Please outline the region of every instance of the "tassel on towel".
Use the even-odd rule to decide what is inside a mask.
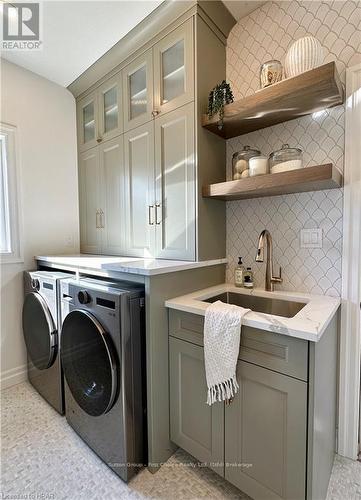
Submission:
[[[242,317],[251,310],[237,306],[228,304],[218,301],[211,304],[206,310],[204,328],[204,346],[206,375],[208,391],[207,396],[207,404],[211,405],[218,401],[226,401],[232,399],[238,391],[239,387],[236,377],[236,367],[239,351]]]

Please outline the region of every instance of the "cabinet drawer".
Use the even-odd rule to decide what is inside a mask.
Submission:
[[[249,327],[243,325],[242,329],[239,359],[297,378],[301,380],[307,381],[308,377],[308,341]],[[204,317],[199,315],[173,310],[169,310],[169,334],[174,337],[191,342],[197,345],[203,346],[203,337]]]

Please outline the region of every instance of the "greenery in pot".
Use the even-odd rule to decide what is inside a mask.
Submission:
[[[233,102],[234,100],[233,94],[231,89],[230,84],[224,80],[212,89],[209,95],[208,102],[208,115],[210,119],[213,116],[218,113],[219,117],[218,128],[222,129],[223,125],[224,111],[224,106]]]

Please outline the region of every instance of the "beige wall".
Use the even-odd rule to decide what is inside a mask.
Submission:
[[[22,336],[21,315],[23,296],[22,272],[27,269],[33,269],[35,265],[33,256],[37,254],[72,253],[79,251],[79,228],[78,205],[75,101],[69,91],[52,82],[2,59],[1,64],[1,121],[16,126],[18,130],[18,151],[20,155],[21,200],[23,224],[22,239],[24,264],[2,264],[1,269],[1,380],[3,388],[26,379],[26,355]]]

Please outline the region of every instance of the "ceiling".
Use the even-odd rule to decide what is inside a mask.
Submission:
[[[61,85],[66,87],[142,20],[161,4],[163,0],[147,0],[85,1],[46,1],[40,2],[42,6],[43,30],[42,38],[43,42],[42,50],[36,51],[6,51],[2,53],[2,57]],[[224,0],[224,4],[237,20],[245,16],[264,3],[257,1]]]
[[[42,6],[43,26],[43,49],[38,51],[10,51],[2,53],[2,57],[61,85],[66,87],[159,5],[161,0],[105,1],[46,1],[40,2]]]
[[[227,0],[223,0],[223,2],[226,6],[233,16],[237,21],[243,17],[247,16],[249,14],[265,3],[265,1],[259,1],[253,0],[249,1]]]

